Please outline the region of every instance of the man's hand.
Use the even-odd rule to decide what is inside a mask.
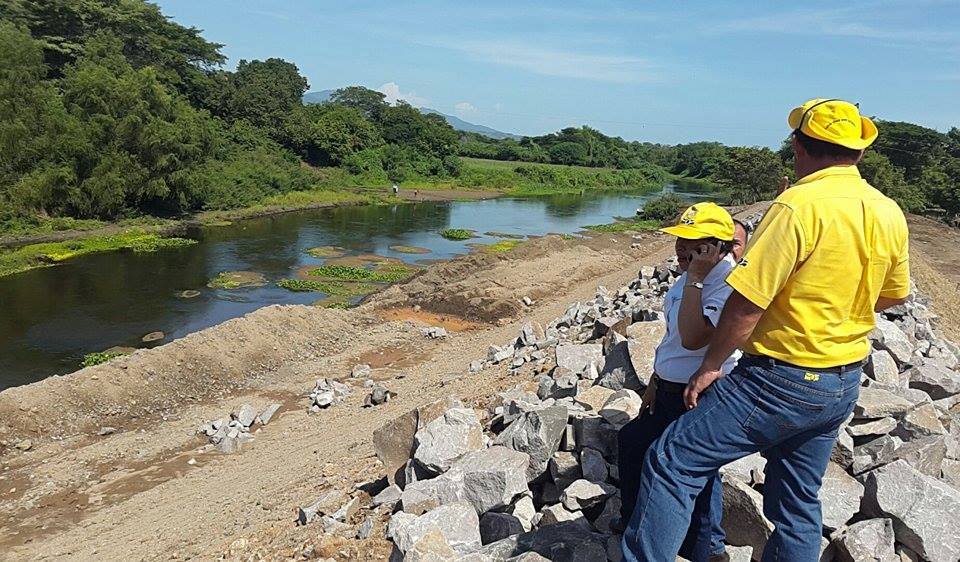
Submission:
[[[704,370],[702,366],[690,379],[684,393],[684,402],[688,410],[696,407],[698,402],[699,396],[712,384],[723,375],[721,370]]]
[[[648,408],[651,415],[655,412],[655,402],[657,386],[656,382],[657,378],[655,375],[650,377],[650,383],[648,384],[643,396],[641,406],[639,411],[639,415],[642,416]]]
[[[777,196],[778,196],[788,189],[790,185],[790,181],[787,176],[783,176],[778,183],[777,191],[776,192]]]
[[[687,274],[688,280],[692,282],[703,282],[708,274],[721,259],[720,250],[719,246],[714,244],[704,244],[699,246],[698,250],[691,254]]]

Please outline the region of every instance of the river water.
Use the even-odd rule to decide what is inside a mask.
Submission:
[[[0,389],[78,370],[84,355],[116,346],[143,347],[158,345],[271,304],[310,304],[322,297],[322,293],[297,293],[275,286],[277,280],[289,277],[302,266],[324,262],[305,253],[308,248],[331,245],[346,248],[348,255],[377,254],[415,263],[421,260],[447,259],[469,252],[468,243],[492,243],[499,239],[481,234],[492,231],[532,237],[549,233],[575,233],[586,225],[611,222],[614,217],[632,216],[644,201],[659,194],[595,193],[443,203],[408,203],[391,206],[362,206],[312,210],[244,220],[229,226],[198,229],[187,234],[199,244],[147,254],[116,252],[83,257],[52,267],[0,278]],[[206,283],[220,272],[245,270],[262,273],[269,282],[263,287],[236,290],[209,289]],[[446,228],[474,229],[480,237],[461,242],[444,239],[438,232]],[[413,255],[390,250],[395,244],[429,248],[430,254]],[[153,331],[165,332],[165,339],[145,345],[140,338]],[[201,291],[196,298],[179,298],[178,293],[189,289]]]

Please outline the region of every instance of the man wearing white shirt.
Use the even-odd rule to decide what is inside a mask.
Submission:
[[[666,332],[655,353],[654,373],[644,397],[644,405],[639,416],[619,431],[619,472],[621,484],[622,518],[624,523],[629,520],[635,506],[643,458],[650,445],[670,423],[687,411],[683,401],[683,392],[689,379],[699,368],[726,301],[733,290],[725,282],[726,275],[736,266],[735,235],[745,236],[745,232],[735,228],[734,222],[727,211],[713,203],[698,203],[685,211],[677,225],[661,230],[677,237],[676,246],[679,269],[684,272],[665,296]],[[720,524],[722,513],[722,489],[718,474],[707,485],[697,499],[690,526],[680,554],[693,562],[712,562],[728,560],[724,547],[724,534]],[[732,370],[738,358],[736,354],[723,363],[724,372]]]

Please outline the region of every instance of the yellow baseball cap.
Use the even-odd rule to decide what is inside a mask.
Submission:
[[[871,119],[860,115],[857,105],[838,99],[827,99],[817,98],[806,102],[789,113],[788,124],[792,129],[801,131],[810,137],[856,150],[861,150],[871,145],[877,137],[878,129]]]
[[[730,214],[717,204],[710,202],[705,202],[692,205],[682,215],[677,225],[660,229],[660,231],[681,238],[695,240],[709,238],[714,238],[725,241],[732,241],[734,237],[734,223]]]

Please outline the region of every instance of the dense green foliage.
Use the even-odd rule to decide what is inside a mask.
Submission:
[[[648,201],[644,205],[640,214],[640,218],[644,220],[664,222],[674,219],[684,208],[684,200],[676,194],[670,193]]]
[[[116,358],[128,355],[127,353],[116,351],[111,352],[100,352],[90,353],[85,355],[81,364],[81,367],[88,367],[98,365],[109,361]]]
[[[440,235],[445,238],[450,240],[459,241],[466,240],[474,237],[474,234],[471,230],[454,228],[448,228],[440,231]]]
[[[712,141],[670,146],[610,137],[590,127],[568,128],[541,136],[496,140],[474,133],[456,133],[439,114],[426,114],[403,102],[388,105],[383,94],[357,85],[337,90],[326,104],[304,105],[301,98],[309,85],[295,64],[281,59],[241,60],[234,71],[223,70],[222,46],[204,39],[199,30],[178,25],[145,0],[5,0],[0,3],[0,233],[18,233],[122,220],[156,220],[198,211],[269,205],[292,205],[364,199],[335,188],[379,186],[401,181],[407,186],[452,186],[531,194],[599,188],[654,189],[673,179],[722,192],[717,198],[746,203],[773,195],[779,178],[791,168],[789,145],[777,153],[764,148],[728,147]],[[954,217],[960,210],[960,129],[944,133],[909,123],[879,121],[881,136],[860,165],[866,178],[910,211],[936,211]]]
[[[595,232],[608,233],[631,232],[640,232],[657,230],[662,223],[658,220],[638,219],[633,219],[629,220],[619,220],[610,224],[589,225],[582,228]]]

